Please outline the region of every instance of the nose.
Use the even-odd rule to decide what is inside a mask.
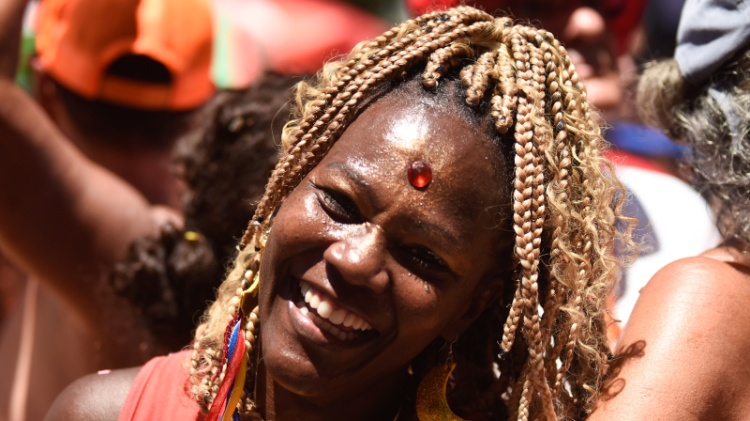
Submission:
[[[568,18],[566,26],[563,32],[563,41],[569,43],[575,41],[591,42],[603,38],[606,33],[606,23],[602,15],[597,11],[590,7],[579,7],[572,12]]]
[[[350,232],[343,238],[331,244],[324,253],[324,259],[338,271],[344,280],[350,284],[364,286],[376,293],[384,293],[389,283],[389,276],[385,269],[386,241],[384,234],[379,227],[367,223],[362,226],[356,228],[354,232]]]

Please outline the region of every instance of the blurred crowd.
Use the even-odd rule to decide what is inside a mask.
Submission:
[[[682,160],[692,152],[644,122],[635,103],[635,86],[647,62],[673,56],[682,0],[482,0],[463,2],[448,0],[340,0],[38,0],[24,1],[5,0],[0,7],[0,65],[5,116],[0,130],[0,204],[0,359],[0,421],[41,420],[63,388],[84,374],[144,364],[149,358],[188,347],[196,324],[236,253],[236,244],[254,210],[279,153],[281,129],[292,116],[289,104],[295,101],[294,83],[314,76],[329,61],[387,30],[392,24],[438,8],[467,3],[548,29],[563,43],[585,85],[589,101],[602,113],[605,138],[612,144],[607,155],[628,192],[626,214],[638,220],[634,233],[639,256],[623,255],[618,285],[609,300],[611,321],[607,328],[613,349],[645,284],[666,264],[717,246],[722,241],[710,203],[690,184],[692,169]]]

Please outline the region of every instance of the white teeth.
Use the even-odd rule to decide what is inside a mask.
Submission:
[[[343,341],[352,340],[358,337],[364,333],[362,332],[351,332],[353,331],[346,332],[341,330],[326,320],[313,313],[309,313],[308,317],[312,319],[320,328],[331,334],[336,336],[339,340]]]
[[[300,283],[300,289],[303,297],[308,306],[316,311],[317,315],[309,311],[306,306],[302,305],[298,307],[307,309],[310,316],[317,316],[321,320],[326,321],[325,325],[331,328],[326,330],[340,338],[342,334],[348,339],[352,339],[357,332],[344,332],[334,326],[342,326],[361,331],[371,330],[371,326],[360,317],[343,308],[339,307],[325,295],[317,292],[313,287],[306,283]]]
[[[346,316],[346,311],[342,309],[336,309],[329,317],[329,319],[331,323],[338,325],[342,324]]]
[[[342,323],[345,327],[352,327],[352,325],[357,316],[352,313],[348,313],[344,319]]]
[[[320,298],[317,294],[311,293],[311,297],[309,301],[306,299],[311,308],[316,309],[319,307],[320,303]]]
[[[321,301],[318,307],[317,306],[317,311],[320,316],[328,320],[333,312],[333,308],[331,304],[327,301],[321,300]]]

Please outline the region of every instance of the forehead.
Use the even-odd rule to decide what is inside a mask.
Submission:
[[[488,159],[498,153],[490,136],[469,120],[449,98],[423,97],[407,95],[389,95],[374,104],[362,113],[345,132],[341,139],[347,141],[349,137],[365,138],[369,140],[357,147],[379,155],[386,154],[392,157],[407,160],[421,158],[429,158],[433,166],[449,171],[460,165],[470,156],[483,155]]]
[[[426,95],[387,95],[374,103],[357,117],[346,130],[319,167],[347,167],[377,195],[393,198],[397,197],[405,203],[415,200],[420,205],[431,206],[439,212],[448,212],[459,218],[476,219],[489,208],[498,213],[498,207],[509,202],[509,177],[498,140],[491,136],[489,130],[471,121],[452,99]],[[424,161],[432,169],[432,182],[424,189],[416,189],[409,184],[407,173],[410,165],[416,161]]]

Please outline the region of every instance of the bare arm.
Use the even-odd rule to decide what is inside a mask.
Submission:
[[[94,287],[100,283],[103,271],[122,258],[131,242],[140,236],[157,234],[160,223],[176,216],[160,209],[151,207],[142,196],[125,182],[86,158],[68,142],[33,99],[13,83],[16,66],[20,29],[25,0],[0,0],[0,249],[20,267],[61,291],[81,309],[91,310],[90,318],[98,316],[91,304],[96,302]]]
[[[44,421],[96,421],[117,420],[126,400],[130,388],[141,367],[121,370],[117,370],[104,374],[94,374],[86,376],[69,385],[56,399],[46,417]]]
[[[750,312],[747,307],[750,296],[750,275],[746,267],[734,266],[708,257],[697,257],[676,261],[658,272],[643,290],[617,348],[613,377],[590,420],[738,420],[745,419],[750,409],[750,365],[746,362],[750,347]]]

